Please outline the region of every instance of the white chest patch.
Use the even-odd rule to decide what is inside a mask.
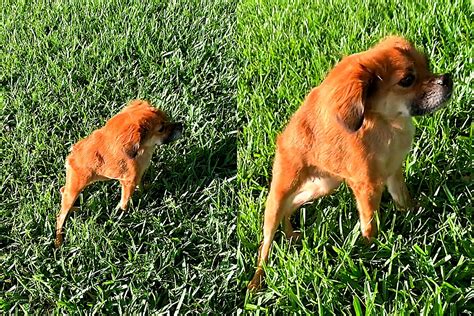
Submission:
[[[377,159],[380,164],[381,170],[387,173],[387,176],[392,174],[402,165],[403,161],[410,150],[415,130],[410,118],[401,122],[397,122],[397,124],[392,127],[392,135],[385,145],[385,150],[382,150],[377,157]]]

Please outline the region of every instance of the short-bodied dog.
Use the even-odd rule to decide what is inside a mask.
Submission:
[[[136,188],[140,183],[145,170],[149,167],[151,159],[155,146],[168,143],[180,137],[182,132],[183,124],[169,122],[164,112],[151,106],[147,101],[139,100],[133,100],[120,112],[109,120],[105,126],[95,131],[89,136],[74,144],[66,160],[66,183],[60,190],[62,197],[60,212],[57,217],[55,246],[60,247],[63,242],[63,225],[68,214],[78,196],[85,187],[96,181],[119,180],[122,188],[121,199],[119,206],[122,210],[126,210],[130,199]]]
[[[265,210],[263,230],[263,241],[260,248],[256,272],[248,287],[253,290],[258,289],[264,276],[263,265],[268,259],[271,244],[276,230],[281,221],[287,238],[297,237],[290,222],[290,217],[296,209],[305,203],[330,193],[344,181],[349,185],[355,196],[359,213],[362,236],[370,242],[376,231],[374,212],[378,210],[383,190],[387,186],[389,192],[397,204],[405,208],[413,204],[403,177],[402,163],[411,146],[415,130],[410,117],[431,113],[447,101],[451,94],[453,84],[449,74],[434,75],[430,72],[426,57],[415,49],[413,45],[403,38],[391,36],[367,51],[346,57],[331,70],[324,81],[310,92],[303,104],[293,116],[284,131],[278,136],[276,154],[273,166],[273,176]]]

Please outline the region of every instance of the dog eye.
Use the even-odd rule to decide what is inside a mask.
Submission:
[[[162,133],[165,129],[164,125],[159,125],[157,129],[157,132]]]
[[[408,75],[401,80],[399,81],[398,85],[399,85],[406,88],[411,86],[414,82],[415,80],[415,76],[411,74],[409,75]]]

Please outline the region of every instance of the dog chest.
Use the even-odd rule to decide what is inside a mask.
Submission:
[[[378,159],[380,170],[388,176],[392,174],[398,170],[402,164],[411,147],[415,130],[410,118],[402,123],[398,122],[391,127],[391,135],[385,140],[385,144],[382,145],[377,156],[377,161]]]

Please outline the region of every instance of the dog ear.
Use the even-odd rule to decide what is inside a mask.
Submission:
[[[355,132],[360,129],[363,123],[364,117],[364,106],[362,101],[358,100],[350,103],[345,103],[339,110],[337,115],[337,119],[339,123],[349,131],[351,132]]]
[[[348,83],[336,90],[334,96],[336,103],[337,121],[349,131],[353,133],[360,129],[362,127],[364,119],[364,114],[368,96],[370,95],[374,88],[372,72],[366,67],[361,64],[358,70],[352,72],[351,75],[343,80]]]

